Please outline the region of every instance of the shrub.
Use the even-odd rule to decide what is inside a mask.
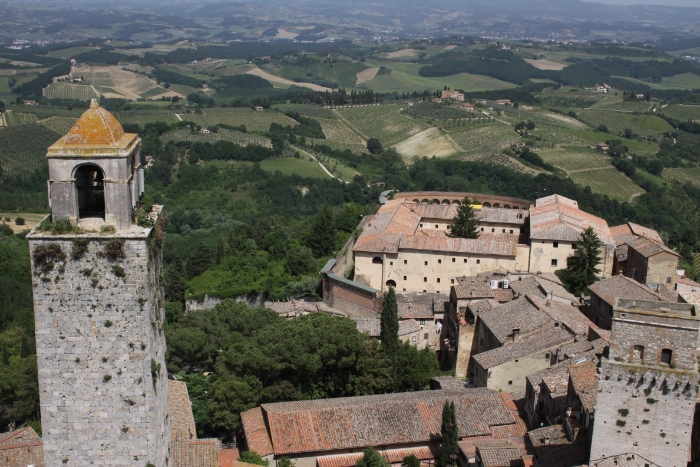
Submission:
[[[1,224],[0,225],[0,234],[5,235],[13,235],[14,233],[13,229],[8,225],[4,223],[3,223]]]
[[[15,220],[15,224],[19,226],[25,225],[25,219],[21,217],[18,216]]]
[[[151,359],[151,367],[152,381],[154,385],[155,385],[158,379],[161,368],[161,364],[156,362],[154,359]]]
[[[662,432],[661,434],[660,432],[660,436],[663,438],[667,437],[666,436],[666,433]]]
[[[652,391],[651,388],[646,388],[648,389],[644,389],[644,392],[646,396],[649,396],[650,395]]]
[[[111,259],[115,260],[120,259],[125,257],[124,246],[124,239],[114,239],[107,242],[105,249],[105,254]]]
[[[111,320],[107,320],[104,322],[104,326],[108,328],[112,326],[112,324],[113,324]]]
[[[122,278],[126,276],[125,270],[120,266],[118,265],[113,265],[112,267],[112,271],[115,276]]]
[[[108,234],[112,234],[116,232],[116,228],[114,226],[110,225],[105,225],[100,227],[100,232],[103,233]]]
[[[107,374],[103,376],[103,382],[105,383],[109,382],[112,378],[112,376]]]
[[[149,217],[150,212],[151,213],[154,203],[153,199],[148,196],[142,195],[138,202],[133,214],[134,218],[134,222],[141,227],[152,227],[154,223],[153,219]]]
[[[620,427],[624,427],[626,425],[626,421],[618,419],[616,422],[616,425]]]
[[[73,244],[71,252],[71,256],[74,260],[78,260],[82,259],[85,254],[86,254],[88,250],[89,240],[87,239],[73,239]]]
[[[89,277],[92,273],[93,269],[89,268],[85,268],[80,271],[85,277]]]
[[[42,244],[36,247],[32,255],[36,265],[41,267],[42,273],[46,273],[52,270],[56,261],[65,261],[66,257],[60,245],[56,243],[51,243],[47,244]]]
[[[255,451],[247,451],[240,454],[239,461],[251,464],[260,465],[265,467],[269,467],[269,461],[264,459]]]
[[[625,417],[629,414],[629,410],[627,409],[619,409],[618,412],[621,416]]]
[[[650,423],[650,420],[646,419],[645,418],[642,422],[642,424],[645,424],[646,425]]]
[[[651,398],[647,398],[646,401],[648,404],[652,405],[658,402],[658,400]]]
[[[72,222],[67,216],[63,218],[59,218],[52,222],[49,217],[41,223],[39,227],[40,230],[46,232],[56,235],[69,234],[77,234],[82,233],[82,229],[79,228],[75,225]]]

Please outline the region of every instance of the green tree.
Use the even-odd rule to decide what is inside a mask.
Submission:
[[[262,458],[262,456],[255,451],[246,451],[241,454],[238,460],[242,462],[258,465],[265,467],[269,467],[269,461]]]
[[[380,453],[376,451],[373,447],[369,447],[364,450],[363,457],[357,460],[356,467],[390,467],[390,464],[382,457]]]
[[[449,236],[459,238],[475,239],[479,237],[478,227],[478,223],[475,212],[471,205],[472,201],[471,202],[467,196],[457,210],[457,215],[450,227],[450,231]]]
[[[398,310],[395,291],[392,286],[385,295],[382,302],[383,308],[380,317],[380,340],[386,354],[395,366],[398,349],[400,344],[398,336],[399,327]]]
[[[382,153],[383,149],[382,145],[379,139],[375,137],[372,137],[367,140],[367,147],[368,151],[372,154],[378,154]]]
[[[211,411],[209,409],[209,403],[213,394],[211,378],[199,373],[186,374],[184,371],[178,374],[178,379],[186,383],[193,413],[193,416],[197,430],[198,436],[204,437],[206,432],[213,431]]]
[[[445,401],[442,414],[441,437],[441,444],[440,467],[446,467],[449,465],[456,465],[456,457],[458,453],[458,427],[456,417],[456,412],[454,402]]]
[[[195,327],[185,327],[176,329],[168,335],[168,351],[172,356],[168,362],[169,370],[175,372],[185,369],[190,371],[204,363],[209,359],[209,339],[202,329]]]
[[[399,345],[395,362],[396,374],[395,391],[402,392],[423,390],[428,388],[430,383],[431,378],[440,374],[439,365],[434,352],[427,348],[419,350],[409,342],[399,342]]]
[[[172,302],[184,302],[184,295],[186,288],[184,281],[185,271],[185,266],[180,257],[176,257],[168,269],[165,278],[165,296],[167,301]]]
[[[249,375],[241,379],[233,377],[219,379],[213,386],[213,394],[209,404],[209,409],[212,414],[212,421],[215,425],[230,431],[234,429],[239,424],[240,418],[240,413],[255,407],[260,403],[260,394],[262,390],[261,380]],[[247,460],[242,461],[256,463]]]
[[[579,240],[576,244],[576,249],[573,255],[567,259],[567,268],[556,271],[557,276],[561,279],[566,288],[573,294],[578,295],[586,290],[589,286],[597,281],[597,275],[600,271],[597,266],[601,263],[600,251],[601,243],[599,238],[591,226],[581,233]]]
[[[6,110],[5,104],[1,99],[0,101],[0,114],[4,113]]]
[[[290,459],[285,456],[282,456],[277,462],[277,467],[296,467],[296,464],[290,460]]]
[[[335,232],[333,211],[330,206],[324,205],[316,216],[313,222],[308,240],[308,245],[311,249],[316,257],[319,258],[330,254],[334,251],[335,245]]]
[[[420,467],[420,461],[416,456],[411,454],[411,455],[406,456],[402,461],[402,467]]]
[[[313,256],[311,251],[308,248],[294,244],[287,253],[285,260],[285,268],[292,275],[297,276],[306,274],[316,269],[317,263]]]
[[[19,226],[25,225],[25,219],[21,217],[18,216],[15,220],[15,224]]]

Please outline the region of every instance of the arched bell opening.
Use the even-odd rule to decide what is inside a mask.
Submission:
[[[78,206],[78,219],[91,218],[105,218],[104,174],[98,166],[91,164],[79,166],[75,173],[75,184],[77,192]]]

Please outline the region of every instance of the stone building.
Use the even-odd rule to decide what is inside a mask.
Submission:
[[[583,309],[586,315],[598,326],[604,329],[611,329],[614,306],[618,298],[659,301],[665,301],[665,298],[645,285],[625,276],[620,275],[616,275],[597,282],[588,288],[591,292],[589,305]]]
[[[677,275],[678,261],[681,255],[667,247],[662,243],[656,243],[643,238],[629,244],[625,271],[625,275],[645,284],[665,285],[672,289],[675,285]]]
[[[161,284],[161,244],[162,226],[159,221],[160,206],[156,206],[150,215],[155,227],[139,227],[132,222],[133,209],[143,188],[139,165],[140,140],[136,134],[126,134],[113,116],[94,102],[68,133],[49,149],[49,196],[53,221],[68,217],[78,228],[71,233],[55,234],[38,226],[27,237],[32,258],[35,329],[45,465],[50,467],[99,465],[130,466],[149,462],[158,467],[166,467],[171,459],[167,375],[165,367],[164,299]]]
[[[645,239],[652,242],[662,244],[664,243],[663,239],[655,230],[630,222],[609,228],[616,245],[614,273],[621,273],[625,275],[629,244],[633,243],[641,239]]]
[[[700,323],[696,306],[688,304],[624,299],[619,298],[613,310],[611,343],[608,357],[602,360],[589,465],[595,465],[613,456],[634,453],[653,463],[670,467],[686,466],[690,457],[691,433],[698,392],[697,352]]]

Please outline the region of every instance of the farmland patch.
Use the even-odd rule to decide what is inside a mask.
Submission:
[[[441,157],[446,157],[457,153],[459,150],[452,141],[445,136],[436,128],[429,128],[393,146],[399,153],[408,158],[425,156],[430,157],[434,156]]]

